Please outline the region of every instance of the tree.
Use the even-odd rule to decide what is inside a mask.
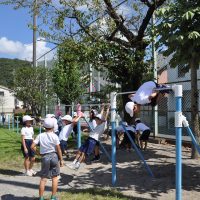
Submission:
[[[36,67],[32,67],[26,68],[28,67],[22,67],[24,68],[17,69],[14,76],[14,92],[16,97],[24,102],[24,106],[29,109],[30,109],[32,115],[41,116],[42,112],[45,107],[46,103],[51,100],[53,94],[52,87],[50,72],[45,68],[44,67],[40,67],[34,68]]]
[[[10,89],[12,89],[14,85],[14,71],[18,69],[18,68],[25,67],[29,67],[31,66],[30,62],[17,59],[14,59],[0,58],[0,85],[4,85],[2,86],[7,87]]]
[[[64,44],[58,48],[58,60],[55,66],[52,71],[53,79],[53,84],[54,90],[58,97],[61,101],[63,104],[68,105],[72,103],[72,102],[76,102],[80,101],[80,98],[84,92],[86,92],[84,85],[87,84],[87,76],[88,75],[84,74],[83,68],[84,70],[84,64],[77,60],[77,52],[78,54],[76,43],[75,45],[73,40],[67,40],[66,43],[72,47],[70,49]],[[68,111],[67,109],[66,112]]]
[[[160,18],[160,24],[157,26],[160,39],[159,40],[159,46],[163,52],[164,56],[169,56],[170,54],[174,54],[169,64],[173,67],[176,67],[178,65],[183,65],[186,69],[191,71],[191,101],[192,125],[196,138],[200,142],[199,120],[198,107],[198,101],[199,97],[197,79],[197,71],[199,68],[200,56],[199,58],[200,42],[200,26],[199,22],[200,18],[200,2],[198,1],[175,0],[167,6],[160,9],[158,17]],[[192,158],[197,158],[198,156],[197,152],[193,146],[192,154]]]

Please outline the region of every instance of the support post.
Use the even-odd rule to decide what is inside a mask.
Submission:
[[[115,186],[116,184],[116,98],[117,94],[116,92],[112,92],[111,95],[111,117],[112,133],[112,185]]]
[[[81,145],[81,126],[80,119],[77,123],[77,133],[78,131],[77,138],[77,148],[79,149]]]
[[[8,128],[10,131],[10,115],[8,115]]]
[[[17,131],[17,135],[19,132],[19,116],[17,116],[17,123],[16,127]]]
[[[15,126],[15,122],[14,115],[13,113],[12,120],[12,128],[14,132]]]
[[[182,198],[182,85],[174,85],[173,87],[172,85],[172,90],[175,92],[176,104],[175,120],[176,138],[176,200],[181,200]]]

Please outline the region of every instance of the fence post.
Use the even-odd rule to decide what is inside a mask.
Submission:
[[[8,128],[10,131],[10,115],[8,115]]]
[[[12,117],[12,128],[14,132],[15,127],[15,123],[14,114]]]
[[[16,126],[17,130],[17,135],[19,132],[19,119],[18,121],[19,117],[18,115],[17,117],[17,128]]]
[[[111,95],[111,100],[110,98],[111,106],[111,117],[112,133],[112,185],[115,186],[116,182],[116,129],[115,131],[116,127],[116,100],[117,94],[116,92],[112,92]]]

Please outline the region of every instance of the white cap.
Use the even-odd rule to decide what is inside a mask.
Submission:
[[[105,121],[104,115],[103,117],[101,114],[97,114],[95,117],[96,118],[101,119],[99,120]]]
[[[32,121],[34,119],[32,118],[28,115],[24,115],[26,116],[23,116],[23,122],[30,121]]]
[[[44,127],[47,128],[54,128],[54,124],[55,122],[53,118],[45,118],[43,124]]]
[[[65,120],[71,122],[73,121],[72,117],[70,115],[66,115],[60,119]]]
[[[56,116],[53,114],[48,114],[47,113],[46,118],[52,118]]]
[[[75,113],[74,111],[73,116],[76,117],[78,116],[76,111]]]
[[[135,122],[140,121],[142,120],[140,118],[136,118],[135,121]]]
[[[125,109],[126,111],[132,118],[134,114],[133,108],[134,110],[134,104],[135,106],[134,102],[128,102],[127,104],[126,102]]]

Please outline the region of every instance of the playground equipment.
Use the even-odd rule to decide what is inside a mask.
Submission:
[[[155,88],[155,91],[170,91],[174,93],[174,96],[176,100],[175,124],[176,136],[176,178],[175,176],[176,183],[176,200],[181,200],[182,198],[181,189],[182,191],[182,154],[181,150],[182,146],[182,130],[183,124],[185,128],[186,127],[188,133],[191,138],[194,145],[200,154],[200,147],[195,138],[189,126],[189,124],[184,115],[183,117],[182,110],[182,100],[183,92],[182,85],[174,85],[169,88]],[[113,186],[115,186],[117,178],[116,173],[116,133],[115,135],[116,123],[115,119],[116,117],[116,109],[117,95],[129,94],[134,92],[124,92],[120,93],[112,92],[111,95],[111,114],[112,134],[112,182]],[[129,134],[127,134],[130,140],[132,139]],[[134,145],[134,141],[131,141],[132,145]],[[137,147],[135,148],[136,147],[133,148],[137,149]]]

